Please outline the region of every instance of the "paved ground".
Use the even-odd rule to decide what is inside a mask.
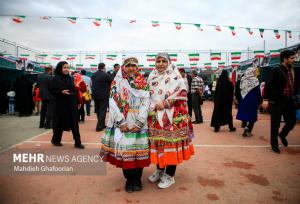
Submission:
[[[148,183],[146,179],[155,168],[153,164],[144,170],[143,181],[143,191],[129,194],[124,191],[124,180],[120,169],[107,165],[107,174],[99,176],[0,176],[0,197],[1,203],[54,203],[58,204],[93,203],[177,203],[279,203],[300,203],[300,126],[299,122],[288,137],[289,145],[288,149],[281,147],[282,155],[273,154],[269,146],[270,123],[268,115],[259,115],[259,120],[253,129],[254,136],[250,138],[243,138],[239,120],[233,122],[238,129],[236,133],[230,133],[227,127],[222,127],[220,133],[216,133],[209,127],[212,109],[212,102],[206,102],[202,107],[205,120],[204,124],[193,126],[196,134],[193,142],[196,148],[196,155],[190,160],[179,166],[175,176],[176,182],[172,187],[162,190],[157,188],[155,184]],[[6,143],[12,145],[21,141],[46,131],[37,129],[37,116],[24,119],[15,118],[11,121],[6,118],[0,118],[1,141],[11,141]],[[99,147],[100,136],[104,133],[95,133],[96,116],[92,114],[80,128],[83,142],[91,149]],[[41,135],[16,146],[12,149],[24,149],[28,147],[34,147],[38,149],[52,149],[56,148],[49,143],[51,136],[50,132]],[[65,133],[63,137],[64,144],[63,148],[66,152],[74,149],[71,134]],[[6,122],[16,124],[3,134],[3,126]],[[4,151],[0,156],[0,160],[5,155]],[[18,139],[10,139],[15,137]]]

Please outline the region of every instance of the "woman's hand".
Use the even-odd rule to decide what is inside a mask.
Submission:
[[[69,90],[62,90],[62,93],[66,95],[70,95],[70,94]]]
[[[126,123],[120,126],[120,128],[121,132],[128,132],[129,130],[129,129]]]
[[[163,102],[160,102],[156,104],[155,107],[156,110],[163,110],[164,109],[164,105]]]
[[[134,133],[139,132],[141,128],[134,126],[136,127],[131,128],[129,131]]]

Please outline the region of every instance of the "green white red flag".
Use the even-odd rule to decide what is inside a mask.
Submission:
[[[96,57],[96,55],[85,55],[85,59],[87,60],[90,59],[94,60]]]
[[[262,39],[264,34],[264,29],[260,28],[259,27],[259,32]]]
[[[240,60],[241,58],[241,52],[231,52],[231,60]]]
[[[199,55],[199,53],[190,53],[189,55],[188,53],[189,59],[189,61],[199,61],[200,60]]]
[[[246,28],[246,29],[250,35],[253,35],[253,30],[252,32],[251,28]]]
[[[98,27],[101,26],[101,19],[98,18],[93,20],[93,24]]]
[[[159,21],[151,21],[152,26],[154,27],[158,27],[160,25]]]
[[[265,56],[264,50],[255,50],[254,53],[255,58],[264,58]]]
[[[17,23],[22,23],[26,17],[27,16],[15,15],[17,16],[13,16],[12,20]]]
[[[280,35],[278,30],[273,30],[273,31],[275,35],[276,39],[280,39]]]
[[[201,24],[194,24],[195,27],[196,25],[197,30],[202,31],[204,30],[201,28]]]
[[[208,68],[206,69],[212,68],[212,63],[204,63],[204,68]]]
[[[221,53],[217,52],[213,53],[211,53],[211,60],[221,60]]]
[[[180,30],[182,27],[181,23],[176,22],[174,23],[177,30]]]
[[[171,62],[177,62],[177,56],[179,55],[175,54],[169,54]]]
[[[67,17],[67,20],[73,24],[75,24],[77,19],[76,17]]]
[[[230,29],[233,36],[237,35],[236,34],[235,27],[233,26],[229,26],[229,30]]]
[[[117,56],[116,54],[109,54],[111,55],[106,55],[106,59],[109,60],[115,60]]]
[[[147,57],[147,61],[152,62],[156,61],[155,60],[156,55],[154,54],[147,54],[146,57]]]
[[[218,62],[218,68],[225,68],[225,62]]]
[[[279,57],[280,55],[280,54],[279,50],[270,50],[270,56],[273,57]]]

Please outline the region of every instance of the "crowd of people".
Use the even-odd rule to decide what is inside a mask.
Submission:
[[[40,116],[39,128],[53,129],[53,135],[51,143],[56,146],[62,146],[61,142],[63,131],[72,131],[75,148],[83,149],[78,122],[85,122],[85,113],[88,117],[91,113],[91,103],[93,98],[97,122],[95,131],[99,132],[104,130],[105,134],[101,139],[100,155],[102,159],[122,169],[125,180],[125,192],[141,191],[142,187],[141,179],[144,168],[152,164],[156,165],[156,171],[147,179],[151,182],[158,182],[157,187],[166,189],[175,183],[175,174],[177,166],[185,160],[189,160],[194,153],[194,148],[192,142],[194,136],[193,125],[200,124],[204,122],[201,107],[203,100],[212,98],[214,105],[210,124],[215,132],[219,132],[221,127],[227,125],[230,132],[235,132],[236,128],[233,124],[232,108],[234,101],[238,109],[236,119],[241,121],[244,137],[251,137],[253,128],[258,116],[258,109],[270,110],[271,116],[271,148],[276,153],[281,153],[278,144],[278,136],[284,146],[288,146],[287,136],[296,124],[296,110],[299,106],[299,76],[292,67],[295,61],[295,52],[289,50],[281,51],[281,65],[277,68],[273,69],[269,80],[263,85],[259,83],[256,66],[247,69],[234,86],[227,71],[223,70],[219,77],[209,87],[198,74],[196,70],[191,71],[191,75],[173,65],[167,53],[157,53],[155,60],[155,69],[146,77],[139,72],[138,65],[138,59],[134,57],[126,58],[121,66],[115,63],[113,73],[106,73],[105,63],[99,63],[98,70],[89,78],[84,69],[79,73],[70,73],[68,62],[62,61],[58,63],[53,74],[53,67],[47,67],[44,73],[38,76],[36,84],[33,88],[23,75],[17,79],[14,88],[7,90],[7,94],[10,114],[14,112],[14,103],[20,115],[31,115],[34,105]],[[279,130],[282,115],[286,123],[280,132]],[[108,111],[108,119],[106,123],[107,110]],[[195,120],[191,120],[193,113]]]

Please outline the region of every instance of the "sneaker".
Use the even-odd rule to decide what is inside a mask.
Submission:
[[[153,174],[148,177],[148,180],[152,183],[154,183],[161,179],[161,177],[162,177],[164,172],[162,170],[158,170],[158,168]]]
[[[168,188],[169,187],[175,183],[175,181],[174,177],[172,177],[166,174],[165,174],[161,177],[161,181],[158,183],[158,187],[162,189]]]

